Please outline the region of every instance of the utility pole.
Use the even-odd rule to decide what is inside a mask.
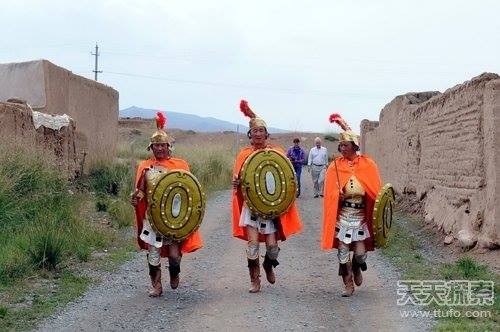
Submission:
[[[98,51],[98,47],[97,42],[95,48],[95,53],[90,53],[95,56],[95,69],[93,71],[95,74],[95,81],[98,81],[98,73],[102,73],[102,71],[99,71],[98,68],[98,58],[99,54]]]

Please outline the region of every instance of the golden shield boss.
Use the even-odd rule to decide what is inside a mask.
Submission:
[[[183,240],[198,229],[202,221],[205,211],[206,197],[197,178],[188,171],[176,169],[178,170],[160,171],[147,171],[146,178],[148,189],[148,216],[152,227],[155,231],[170,239],[177,241]]]
[[[387,242],[389,234],[390,229],[392,225],[394,207],[395,205],[395,196],[394,191],[392,185],[389,183],[384,185],[377,195],[374,206],[373,215],[373,229],[374,235],[375,247],[380,248],[385,246]]]
[[[265,219],[272,219],[279,216],[287,211],[295,200],[297,187],[297,183],[295,173],[292,165],[288,158],[281,153],[273,149],[262,149],[254,152],[247,158],[240,171],[241,189],[243,197],[251,213]]]

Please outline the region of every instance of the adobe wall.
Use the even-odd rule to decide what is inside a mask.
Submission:
[[[35,147],[46,151],[52,156],[57,168],[61,171],[66,173],[69,178],[73,178],[79,174],[81,165],[77,154],[78,150],[78,146],[82,144],[79,140],[75,132],[75,125],[74,121],[70,121],[69,125],[56,130],[43,126],[36,129],[33,122],[32,110],[25,105],[14,103],[0,102],[0,130],[3,144],[9,144],[11,140],[26,147]]]
[[[118,133],[118,92],[110,87],[74,74],[67,70],[57,66],[46,60],[39,60],[22,63],[0,64],[0,101],[15,97],[25,100],[36,110],[49,114],[58,115],[66,114],[75,120],[77,133],[75,133],[88,143],[78,153],[81,159],[85,153],[85,167],[98,160],[111,160],[115,155]]]
[[[115,157],[118,133],[118,91],[99,83],[73,74],[69,71],[44,60],[45,84],[47,105],[43,112],[51,114],[61,114],[66,113],[76,121],[77,130],[85,134],[87,141],[87,165],[98,160],[108,160]]]
[[[452,235],[465,247],[481,247],[496,248],[500,245],[497,232],[500,215],[500,189],[497,183],[500,176],[500,78],[497,74],[484,74],[448,90],[442,94],[437,92],[411,93],[397,97],[382,109],[378,125],[373,121],[363,120],[361,128],[361,149],[377,161],[383,180],[392,183],[398,193],[406,199],[422,206],[426,221],[435,225],[446,234]]]

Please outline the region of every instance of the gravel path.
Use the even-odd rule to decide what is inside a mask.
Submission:
[[[245,253],[245,242],[231,237],[230,214],[230,191],[222,192],[208,202],[206,215],[201,230],[206,246],[198,252],[184,256],[181,267],[181,284],[177,290],[166,289],[163,297],[154,299],[147,296],[149,277],[144,253],[139,253],[113,274],[102,274],[103,282],[90,290],[82,297],[48,319],[38,329],[42,331],[156,330],[191,331],[199,330],[220,331],[232,330],[241,331],[265,331],[269,330],[286,331],[389,331],[424,331],[432,328],[433,322],[428,320],[401,318],[400,310],[411,310],[411,307],[398,307],[396,291],[397,271],[377,252],[369,254],[369,269],[364,275],[364,283],[351,298],[340,298],[342,285],[337,273],[336,251],[322,252],[319,248],[321,209],[321,199],[312,197],[310,174],[303,172],[303,194],[298,200],[305,229],[301,234],[281,243],[280,264],[276,269],[277,281],[275,285],[269,285],[263,275],[263,288],[259,294],[248,294],[249,279]],[[168,286],[168,274],[163,267],[164,286]]]

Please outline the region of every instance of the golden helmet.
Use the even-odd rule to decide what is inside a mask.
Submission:
[[[338,113],[334,113],[330,115],[329,120],[332,123],[337,123],[344,131],[340,133],[339,137],[339,141],[341,142],[345,142],[347,141],[352,142],[356,145],[359,146],[359,142],[358,137],[352,130],[350,127],[342,117]]]
[[[256,115],[250,108],[247,101],[245,100],[241,100],[240,103],[240,110],[246,117],[250,118],[249,125],[249,129],[251,129],[257,127],[264,127],[267,131],[267,126],[264,120]]]
[[[161,143],[166,143],[170,145],[171,146],[173,142],[173,140],[164,130],[166,122],[166,118],[164,114],[161,112],[157,112],[156,119],[155,117],[157,128],[157,129],[153,134],[150,139],[150,144],[149,144],[147,149],[149,150],[150,149],[152,144]]]

